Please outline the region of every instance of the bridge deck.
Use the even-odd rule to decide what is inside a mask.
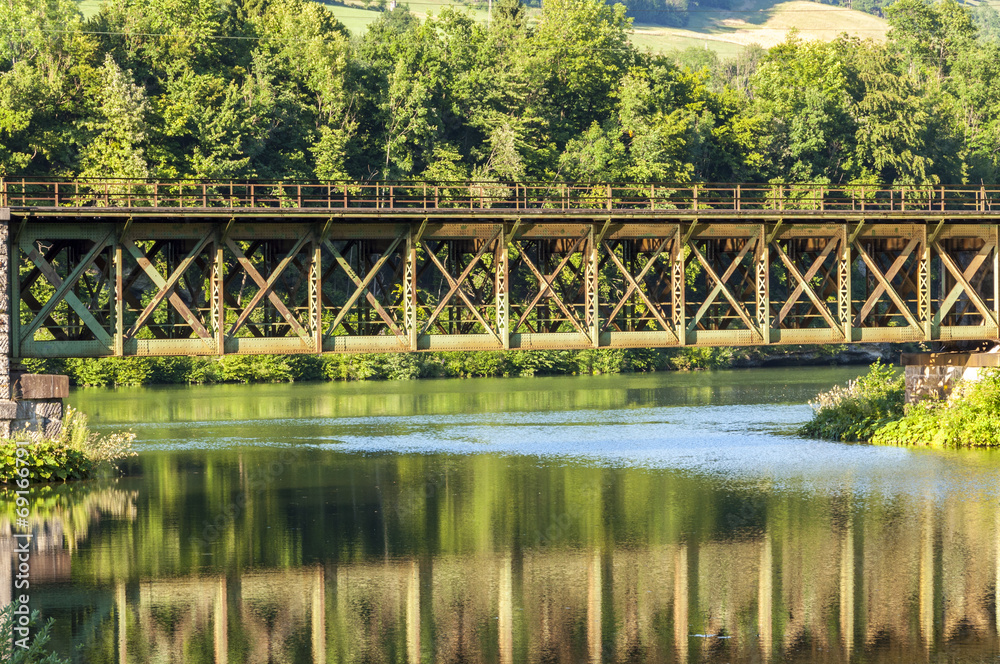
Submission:
[[[601,348],[998,339],[998,227],[1000,191],[977,187],[882,190],[859,187],[763,185],[539,185],[383,183],[65,183],[0,181],[10,237],[9,295],[20,314],[10,320],[13,357],[491,350],[526,348]]]

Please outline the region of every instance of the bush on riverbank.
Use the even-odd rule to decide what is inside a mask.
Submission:
[[[136,434],[129,432],[120,432],[102,436],[90,430],[85,415],[72,408],[67,408],[63,418],[63,426],[58,436],[50,439],[37,432],[20,433],[12,439],[0,440],[0,483],[10,483],[19,478],[19,469],[27,467],[31,481],[49,482],[89,478],[101,468],[119,459],[137,455],[131,447]],[[20,465],[18,461],[18,447],[23,450]]]
[[[0,662],[7,664],[69,664],[69,661],[48,650],[48,644],[51,639],[51,631],[54,624],[54,618],[50,618],[38,628],[42,616],[38,610],[22,613],[27,607],[16,600],[0,609],[0,631],[4,636],[0,641]]]
[[[873,433],[870,441],[876,444],[940,447],[1000,447],[1000,371],[985,372],[979,381],[964,381],[957,384],[948,399],[940,401],[925,401],[909,406],[902,418],[886,424]]]
[[[318,380],[398,380],[437,377],[495,377],[582,374],[586,375],[633,373],[673,370],[720,369],[758,364],[764,359],[807,353],[820,361],[833,362],[843,346],[789,346],[785,347],[702,348],[698,347],[640,349],[595,349],[551,351],[474,351],[338,355],[277,355],[202,357],[150,357],[26,360],[25,364],[33,372],[65,374],[77,386],[136,386],[154,384],[183,384],[284,382]]]
[[[891,366],[876,361],[867,374],[849,382],[846,387],[839,386],[818,395],[816,400],[809,403],[814,409],[813,419],[802,427],[802,433],[808,436],[839,441],[868,441],[883,427],[903,417],[905,391],[904,376],[896,372]]]

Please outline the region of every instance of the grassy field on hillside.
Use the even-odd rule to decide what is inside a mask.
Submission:
[[[791,0],[786,2],[754,4],[741,11],[699,11],[690,13],[687,27],[676,28],[647,24],[635,24],[632,40],[637,46],[657,52],[667,52],[694,47],[709,49],[724,57],[734,55],[751,42],[769,47],[783,41],[790,30],[797,29],[803,39],[831,40],[843,32],[863,38],[884,39],[888,26],[883,19],[854,10],[802,0]],[[354,34],[361,34],[379,14],[377,10],[367,9],[359,2],[350,1],[346,4],[323,3]],[[405,4],[418,16],[439,15],[444,7],[451,6],[470,12],[479,20],[486,21],[487,11],[480,9],[473,9],[450,0],[414,0]],[[79,5],[85,16],[90,16],[97,12],[101,0],[80,0]]]
[[[792,0],[742,11],[709,11],[691,12],[686,28],[674,28],[636,23],[633,38],[635,44],[660,52],[696,46],[714,50],[722,56],[733,55],[752,42],[767,48],[784,41],[791,29],[797,29],[802,39],[830,40],[845,32],[853,36],[883,40],[889,28],[885,20],[869,14],[840,7],[801,0]]]

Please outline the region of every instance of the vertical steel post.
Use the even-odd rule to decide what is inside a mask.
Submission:
[[[993,296],[994,300],[993,315],[998,324],[1000,324],[1000,227],[994,225],[991,230],[993,245],[992,259],[993,273]],[[994,334],[994,339],[1000,332],[1000,328]]]
[[[931,340],[939,335],[932,319],[931,312],[930,269],[931,255],[927,227],[925,223],[921,228],[921,244],[919,252],[918,265],[917,293],[918,301],[918,314],[925,340]]]
[[[309,283],[309,320],[313,329],[314,351],[318,354],[323,353],[322,300],[322,266],[321,262],[323,234],[319,233],[314,239],[313,246],[313,254],[308,275]]]
[[[678,223],[675,227],[675,238],[672,244],[671,257],[672,320],[673,325],[680,345],[686,345],[685,296],[686,285],[685,280],[685,262],[682,227]]]
[[[769,249],[767,241],[766,228],[765,224],[760,224],[754,260],[756,271],[756,286],[757,294],[756,323],[763,342],[766,344],[771,342],[769,328]]]
[[[840,248],[838,255],[838,320],[842,326],[844,337],[847,342],[853,342],[853,324],[851,318],[851,301],[852,295],[851,276],[852,266],[849,225],[844,223],[841,227]]]
[[[415,229],[411,226],[407,235],[404,271],[404,324],[409,336],[409,349],[415,352],[418,348],[418,340],[419,330],[417,320],[416,291],[416,256],[418,240]]]
[[[211,278],[212,304],[212,319],[215,329],[217,355],[225,355],[225,334],[224,281],[224,240],[221,230],[217,230],[218,238],[215,244],[215,255]]]
[[[840,249],[837,253],[837,320],[839,321],[844,334],[844,340],[848,342],[853,341],[853,324],[851,320],[851,236],[850,227],[846,224],[842,224],[840,228]]]
[[[114,352],[116,356],[123,356],[124,352],[124,296],[123,273],[123,254],[122,247],[123,237],[119,237],[115,245],[114,263],[115,267],[114,312],[115,325]]]
[[[591,225],[589,229],[589,235],[587,243],[587,252],[585,270],[585,312],[586,320],[585,325],[590,334],[592,346],[597,349],[600,345],[598,290],[598,276],[599,254],[598,239],[595,226]]]
[[[503,228],[497,240],[495,259],[495,282],[496,316],[497,331],[500,336],[505,350],[510,348],[510,321],[509,284],[509,255],[508,240],[513,238],[507,234],[506,228]]]
[[[7,315],[7,322],[9,333],[9,344],[6,350],[8,355],[16,358],[21,356],[20,309],[21,298],[20,275],[20,238],[10,238],[7,231],[8,222],[3,221],[5,240],[5,250],[3,254],[8,263],[7,269],[0,268],[0,277],[9,275],[9,289]],[[7,219],[9,214],[0,208],[0,220]],[[4,288],[2,292],[8,292]]]
[[[12,398],[11,389],[10,364],[12,349],[12,321],[19,312],[20,293],[11,287],[15,281],[11,276],[17,272],[18,264],[17,257],[19,253],[16,248],[11,246],[11,239],[9,233],[9,209],[0,209],[0,240],[2,240],[2,251],[0,251],[0,293],[4,294],[0,307],[0,399],[7,400]]]

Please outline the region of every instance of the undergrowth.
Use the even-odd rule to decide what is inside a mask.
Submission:
[[[845,386],[837,386],[826,392],[821,393],[810,404],[814,411],[812,419],[802,427],[801,433],[811,437],[843,441],[869,441],[882,427],[903,417],[905,391],[904,376],[888,365],[876,361],[864,376],[850,382]]]
[[[131,446],[136,435],[129,431],[117,432],[104,436],[90,430],[85,415],[68,406],[64,414],[60,433],[55,438],[47,438],[40,432],[20,432],[12,439],[0,439],[0,482],[9,483],[20,477],[19,470],[26,468],[32,481],[42,481],[46,482],[88,478],[117,460],[137,455]],[[20,449],[21,463],[17,463]]]
[[[66,374],[77,386],[136,386],[154,384],[255,383],[304,381],[397,380],[446,377],[498,377],[579,374],[583,375],[637,373],[658,371],[720,369],[755,365],[759,360],[805,353],[818,363],[833,362],[843,346],[791,346],[778,348],[686,347],[679,348],[510,351],[474,351],[358,354],[226,356],[222,357],[150,357],[24,360],[32,372]]]
[[[68,664],[68,660],[48,651],[54,619],[50,618],[39,628],[40,612],[36,610],[22,614],[23,605],[17,600],[0,609],[0,632],[3,636],[0,640],[0,662],[7,664]]]
[[[871,442],[878,444],[939,447],[949,448],[968,447],[1000,447],[1000,374],[997,370],[983,371],[979,380],[958,382],[946,400],[938,401],[927,400],[909,406],[901,419],[887,423],[872,435]]]

